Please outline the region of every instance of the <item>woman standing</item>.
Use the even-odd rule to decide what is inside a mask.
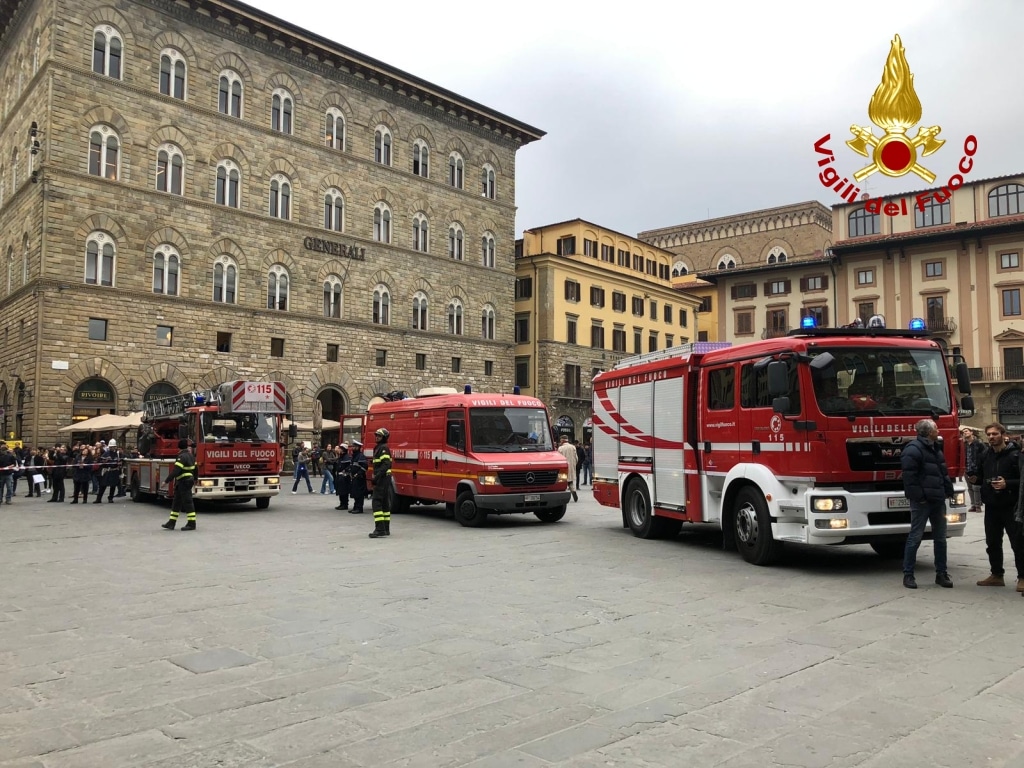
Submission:
[[[307,485],[308,493],[312,494],[313,490],[308,471],[308,464],[310,460],[309,453],[304,446],[299,452],[296,458],[295,480],[293,486],[292,493],[296,494],[300,479],[304,478]]]

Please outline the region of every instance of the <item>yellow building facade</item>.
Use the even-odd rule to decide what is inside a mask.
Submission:
[[[612,367],[623,357],[667,348],[694,341],[701,298],[673,288],[673,254],[632,237],[580,219],[528,229],[516,246],[515,330],[515,382],[523,393],[539,397],[547,404],[559,431],[586,440],[589,436],[593,375]]]

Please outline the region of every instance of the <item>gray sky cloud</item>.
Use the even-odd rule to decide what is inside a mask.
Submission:
[[[867,162],[844,147],[852,122],[868,127],[867,104],[880,79],[892,36],[900,33],[923,108],[922,125],[940,125],[947,145],[923,162],[943,181],[954,171],[965,136],[975,134],[980,144],[969,180],[1024,171],[1024,147],[1018,138],[1024,119],[1024,98],[1019,63],[1019,35],[1024,26],[1024,3],[1013,0],[946,0],[940,3],[897,1],[866,5],[799,0],[665,4],[662,0],[611,4],[522,0],[512,5],[443,0],[431,6],[399,0],[385,4],[326,5],[312,0],[253,0],[255,6],[547,131],[549,136],[519,151],[517,167],[517,230],[579,216],[627,233],[810,199],[832,204],[840,199],[818,182],[814,141],[830,132],[839,170],[847,176]],[[874,195],[927,188],[917,175],[892,180],[875,173],[865,189]]]

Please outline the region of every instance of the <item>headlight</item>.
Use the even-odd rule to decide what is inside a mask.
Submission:
[[[216,481],[211,479],[204,479],[199,481],[199,487],[213,487],[216,485]]]
[[[483,474],[478,476],[478,481],[481,485],[488,486],[494,486],[499,485],[499,481],[496,474]]]
[[[845,529],[849,527],[849,521],[845,518],[832,518],[830,519],[821,519],[815,520],[815,528],[820,529]]]
[[[946,518],[948,523],[958,523],[965,522],[967,517],[966,513],[947,513]]]
[[[962,506],[966,506],[966,498],[965,493],[961,491],[962,492],[957,492],[954,496],[953,506],[961,507]]]
[[[569,479],[568,471],[559,471],[558,476],[558,481],[567,483]]]
[[[265,480],[266,484],[275,485],[279,484],[280,482],[280,478],[278,477],[270,477]]]
[[[813,510],[821,512],[823,511],[840,512],[845,512],[847,508],[844,497],[814,497],[812,501]]]

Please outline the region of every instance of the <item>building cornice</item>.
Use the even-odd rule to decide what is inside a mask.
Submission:
[[[726,239],[742,235],[778,231],[809,224],[816,224],[830,232],[832,231],[832,211],[817,200],[800,203],[656,229],[638,233],[637,238],[665,249],[675,246]]]
[[[789,261],[778,264],[760,264],[745,266],[724,270],[710,270],[696,273],[699,278],[715,284],[722,280],[739,277],[749,276],[753,277],[762,274],[786,272],[804,272],[814,268],[826,268],[837,261],[834,256],[826,255],[821,257],[796,261]]]
[[[987,219],[979,222],[958,224],[897,233],[861,237],[838,241],[832,245],[831,251],[838,256],[858,254],[923,245],[932,245],[947,242],[961,242],[974,241],[979,243],[983,237],[997,235],[1009,234],[1018,235],[1024,232],[1024,215]]]

